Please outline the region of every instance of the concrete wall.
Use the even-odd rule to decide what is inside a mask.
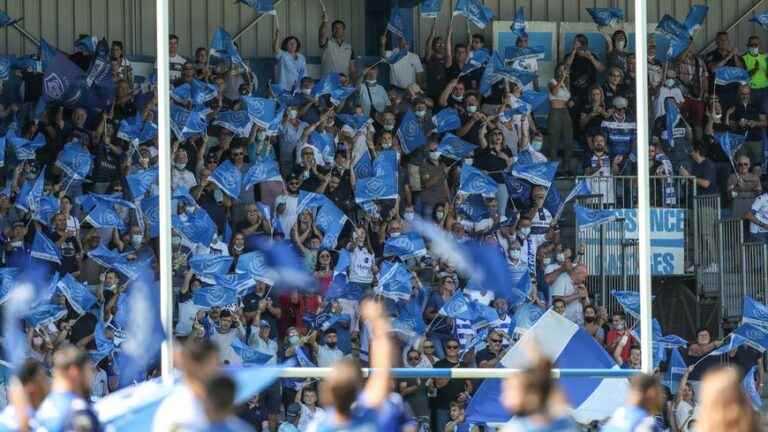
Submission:
[[[71,50],[74,39],[81,33],[93,34],[124,41],[129,54],[155,54],[155,0],[0,0],[0,8],[13,17],[25,17],[22,25],[34,35],[40,36],[64,50]],[[170,0],[171,30],[181,38],[181,53],[189,57],[196,47],[208,45],[215,29],[220,25],[234,35],[257,15],[247,6],[233,4],[235,0]],[[625,10],[630,22],[633,18],[633,0],[484,0],[500,20],[511,20],[517,7],[524,6],[527,19],[534,21],[591,21],[584,8],[616,6]],[[703,32],[697,36],[696,44],[701,47],[710,42],[718,30],[726,28],[739,16],[760,0],[648,0],[649,22],[656,22],[665,14],[671,14],[682,21],[691,4],[705,3],[711,7]],[[281,0],[277,7],[282,33],[298,36],[303,44],[302,51],[308,56],[317,56],[320,52],[317,43],[317,29],[321,19],[320,0]],[[331,19],[343,19],[348,25],[348,34],[356,53],[364,52],[365,20],[365,0],[324,0]],[[245,57],[261,57],[271,55],[272,17],[268,15],[244,35],[239,47]],[[0,29],[0,53],[16,54],[32,52],[33,47],[14,29]],[[737,46],[743,48],[749,35],[754,33],[766,36],[764,31],[753,24],[745,21],[730,32]],[[450,11],[457,0],[444,0],[442,15],[437,21],[438,31],[444,34],[450,18]],[[426,38],[433,20],[415,17],[417,33],[421,42]],[[454,23],[457,41],[465,33],[465,20],[458,16]],[[763,1],[757,12],[768,9],[768,1]],[[492,32],[489,27],[485,32],[489,38]],[[418,43],[417,51],[424,52]]]

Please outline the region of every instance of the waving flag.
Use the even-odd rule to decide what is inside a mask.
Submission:
[[[458,113],[455,108],[444,108],[431,118],[435,128],[434,133],[442,133],[458,129],[462,126]]]
[[[679,384],[687,370],[687,366],[679,350],[673,349],[671,352],[671,357],[667,367],[667,371],[664,375],[663,384],[668,387],[669,387],[673,394],[677,394]]]
[[[533,59],[542,60],[545,56],[545,51],[540,47],[524,47],[522,48],[514,46],[506,46],[504,54],[506,59],[512,61],[518,60]]]
[[[525,352],[526,344],[535,343],[539,348],[543,356],[552,359],[556,368],[591,369],[618,369],[617,365],[604,349],[585,331],[572,322],[550,309],[522,336],[521,341],[514,345],[501,360],[501,365],[506,368],[523,368],[529,366],[532,361]],[[559,379],[559,386],[574,409],[572,415],[577,422],[584,424],[610,417],[615,410],[624,403],[624,397],[630,389],[626,378],[568,378],[564,377]],[[509,420],[510,416],[500,403],[501,380],[485,380],[472,398],[466,412],[466,419],[471,422],[486,422],[503,423]]]
[[[392,327],[391,331],[397,335],[401,335],[403,340],[411,347],[419,336],[420,337],[426,331],[426,326],[421,316],[412,314],[407,308],[402,308],[398,317],[392,320]]]
[[[574,209],[576,216],[577,225],[580,230],[584,230],[588,228],[594,227],[617,220],[618,216],[615,210],[592,210],[581,206],[577,204],[578,205],[574,205]]]
[[[534,73],[526,70],[513,67],[496,66],[493,72],[496,80],[506,78],[522,87],[524,87],[535,80],[538,76]],[[539,93],[533,92],[540,95],[542,93],[546,94],[546,92]],[[541,96],[534,100],[538,101]],[[526,92],[522,93],[524,97]],[[532,57],[536,57],[534,54]]]
[[[423,132],[420,121],[411,110],[408,110],[403,118],[397,131],[397,135],[402,147],[403,151],[408,154],[422,147],[426,144],[426,138]]]
[[[47,66],[45,70],[43,81],[43,94],[48,101],[53,101],[62,103],[66,105],[72,104],[80,98],[81,92],[81,87],[85,78],[84,72],[76,65],[72,62],[62,53],[56,53]]]
[[[37,230],[32,244],[31,252],[31,256],[38,259],[57,263],[57,264],[61,265],[61,257],[59,249],[48,237],[43,234],[41,230]]]
[[[245,4],[252,8],[257,12],[263,14],[277,15],[277,13],[274,4],[274,0],[237,0],[237,2]]]
[[[727,132],[716,132],[714,135],[716,141],[720,146],[723,151],[728,157],[733,167],[735,155],[745,142],[745,137],[744,135]]]
[[[558,208],[553,219],[558,220],[560,217],[565,206],[567,202],[571,201],[573,198],[578,197],[588,196],[592,194],[589,185],[585,179],[580,179],[574,187],[562,202]]]
[[[232,132],[237,136],[241,138],[249,138],[253,124],[247,113],[244,111],[230,111],[220,111],[212,124],[220,126]]]
[[[112,206],[102,203],[98,203],[85,218],[84,221],[89,223],[95,228],[115,228],[122,232],[126,227],[124,222],[117,213]]]
[[[238,339],[235,339],[230,346],[241,359],[243,364],[248,365],[262,365],[266,364],[275,356],[267,354],[250,347]]]
[[[23,211],[32,213],[34,214],[37,210],[44,191],[45,168],[43,168],[34,182],[26,182],[23,184],[18,196],[14,205]]]
[[[493,11],[488,7],[481,4],[479,0],[458,0],[454,7],[453,15],[463,15],[474,24],[481,29],[484,29],[492,20],[494,16]]]
[[[669,41],[669,45],[666,54],[666,60],[672,60],[677,59],[683,53],[687,50],[691,43],[690,39],[684,35],[680,36],[668,36]]]
[[[86,285],[76,280],[68,273],[63,276],[58,282],[57,288],[65,297],[74,310],[80,315],[82,315],[89,311],[98,301],[96,297]]]
[[[270,286],[274,285],[276,275],[268,268],[265,255],[259,251],[254,251],[242,255],[238,258],[238,262],[236,266],[236,272],[240,274],[246,274],[255,280],[263,282]]]
[[[120,253],[109,249],[102,245],[98,245],[97,247],[87,252],[86,253],[89,258],[105,268],[112,268],[114,263],[125,259],[120,255]]]
[[[331,94],[334,90],[342,87],[341,80],[341,75],[336,73],[332,73],[327,75],[326,75],[316,82],[311,91],[311,95],[316,98],[327,94]]]
[[[267,267],[274,273],[276,287],[283,290],[298,290],[304,292],[313,292],[316,288],[316,281],[313,276],[308,272],[304,263],[297,251],[291,243],[287,241],[272,241],[263,237],[258,239],[257,244],[257,248],[264,253],[266,260]]]
[[[381,150],[378,155],[373,164],[373,174],[375,177],[388,176],[396,179],[398,174],[397,168],[399,157],[397,151],[389,149],[391,150]]]
[[[768,329],[751,324],[745,323],[736,328],[733,332],[734,335],[742,338],[749,345],[762,353],[768,349]]]
[[[333,204],[332,203],[329,198],[324,195],[314,192],[310,192],[300,189],[297,204],[297,214],[301,214],[305,211],[313,209],[329,203]]]
[[[4,11],[0,11],[0,28],[10,26],[12,26],[21,21],[21,18],[14,20],[10,18],[8,14]]]
[[[211,219],[207,212],[204,209],[197,207],[192,214],[182,215],[172,215],[172,227],[192,243],[201,245],[207,247],[212,243],[217,231],[215,223]]]
[[[395,263],[388,261],[384,261],[381,266],[378,276],[378,283],[375,292],[382,296],[396,301],[399,300],[407,301],[410,297],[412,288],[411,274],[406,267],[399,263]]]
[[[101,39],[97,44],[94,54],[94,58],[85,76],[85,83],[86,87],[92,87],[95,85],[99,87],[105,87],[109,88],[114,86],[114,82],[112,76],[112,72],[110,60],[110,48],[106,39]]]
[[[586,9],[595,23],[600,27],[615,27],[619,25],[624,18],[624,14],[622,10],[618,8],[588,8]]]
[[[310,134],[308,140],[308,144],[315,148],[320,154],[325,162],[329,163],[335,159],[335,150],[334,137],[331,133],[325,132],[319,132],[315,131]]]
[[[488,208],[485,203],[484,198],[480,195],[474,195],[470,195],[463,199],[458,206],[458,212],[474,223],[477,223],[491,216]]]
[[[195,135],[203,134],[206,130],[208,126],[205,111],[188,111],[176,105],[171,105],[171,129],[179,140],[183,141]]]
[[[393,50],[389,51],[389,55],[385,57],[385,60],[388,64],[393,65],[397,63],[401,60],[408,55],[409,50],[398,48],[394,48]]]
[[[545,162],[547,163],[531,164],[527,164],[517,163],[511,167],[511,174],[517,177],[528,181],[536,185],[540,185],[549,188],[553,181],[556,174],[559,162]]]
[[[29,347],[25,330],[21,320],[34,304],[36,295],[34,284],[28,282],[24,283],[15,283],[12,281],[7,284],[3,281],[3,303],[7,302],[3,308],[2,326],[3,332],[2,348],[5,354],[4,359],[9,361],[12,366],[19,368],[28,357]]]
[[[411,228],[423,236],[430,243],[429,247],[433,255],[451,264],[461,273],[473,276],[474,274],[471,262],[455,239],[451,235],[432,223],[417,217],[415,217],[410,223]]]
[[[242,188],[247,191],[255,185],[267,181],[281,181],[282,178],[279,172],[279,168],[277,163],[274,159],[266,157],[256,160],[242,178]]]
[[[437,150],[441,155],[455,160],[462,159],[470,155],[477,146],[465,141],[458,137],[450,133],[446,133],[443,137],[437,148]]]
[[[705,5],[699,5],[692,5],[686,18],[683,24],[688,33],[691,38],[694,36],[695,31],[701,28],[705,20],[708,13],[709,7]]]
[[[439,15],[442,8],[442,0],[423,0],[420,5],[420,12],[422,18],[437,18]]]
[[[35,306],[24,315],[24,319],[32,328],[46,326],[51,323],[53,323],[67,316],[67,309],[64,307],[57,304],[43,303]]]
[[[6,56],[0,56],[0,80],[8,80],[10,76],[10,72],[13,62],[12,57]]]
[[[490,54],[486,49],[478,49],[470,52],[466,62],[460,72],[459,77],[470,74],[476,70],[481,68],[485,66],[489,61],[491,59]]]
[[[745,393],[748,397],[754,409],[759,412],[763,404],[762,398],[756,386],[757,379],[756,374],[758,365],[754,365],[745,376],[743,379],[742,384]]]
[[[227,274],[233,261],[232,257],[224,255],[194,255],[188,259],[188,264],[190,268],[196,275],[217,274]]]
[[[79,140],[75,140],[64,146],[56,161],[56,166],[60,168],[69,177],[79,180],[85,179],[92,169],[93,161],[93,157],[86,148],[81,145]]]
[[[121,260],[112,263],[112,268],[127,278],[132,281],[140,277],[144,273],[152,271],[152,260],[156,257],[151,253],[150,253],[132,260],[128,260],[126,255],[121,255]]]
[[[209,180],[215,184],[225,193],[235,200],[239,197],[242,187],[242,175],[239,169],[229,160],[226,160],[217,167],[209,178]]]
[[[622,291],[612,290],[611,295],[617,300],[624,310],[626,312],[636,319],[640,319],[640,303],[639,292],[626,291]]]
[[[410,43],[413,37],[412,22],[412,8],[405,8],[394,6],[396,7],[392,7],[389,21],[387,24],[386,29],[395,35],[402,39],[404,39]]]
[[[669,99],[665,101],[665,113],[666,133],[666,137],[669,142],[672,142],[674,139],[674,128],[677,123],[681,120],[680,112],[676,105],[673,101]]]
[[[237,291],[220,286],[209,286],[205,287],[201,287],[194,292],[192,299],[194,304],[206,308],[219,307],[223,308],[228,306],[238,304]]]
[[[30,160],[36,160],[36,151],[45,146],[46,142],[45,136],[41,133],[37,133],[31,140],[19,136],[14,132],[9,132],[5,139],[7,140],[16,155],[16,158],[21,161]]]
[[[748,323],[760,327],[768,329],[768,307],[758,302],[750,296],[744,296],[742,323]]]
[[[738,67],[723,66],[715,70],[715,84],[720,85],[725,85],[737,83],[746,84],[749,80],[749,75],[746,70]]]
[[[470,165],[464,164],[461,169],[458,193],[470,195],[471,194],[479,194],[487,196],[491,196],[495,195],[498,189],[497,183],[486,173]]]
[[[149,229],[149,234],[150,238],[157,238],[159,235],[159,195],[154,196],[142,199],[140,203],[140,210],[142,214],[138,221],[145,219]]]
[[[451,318],[472,321],[476,319],[474,304],[474,302],[461,291],[457,291],[438,311],[438,315],[446,316]]]
[[[117,349],[113,341],[109,339],[106,335],[104,323],[100,321],[96,325],[94,331],[94,341],[96,345],[96,349],[90,352],[90,356],[93,363],[97,364]]]
[[[144,120],[141,113],[138,113],[134,116],[121,120],[118,128],[117,137],[137,146],[145,142],[153,140],[157,137],[157,125],[151,122]]]
[[[396,179],[391,177],[384,178],[380,177],[371,177],[367,178],[357,179],[355,186],[355,201],[358,203],[369,201],[384,199],[395,199],[398,195],[398,191]]]
[[[125,177],[126,183],[133,197],[137,199],[144,196],[154,185],[158,184],[159,174],[158,167],[135,171]]]
[[[410,232],[391,237],[385,241],[383,252],[384,257],[392,256],[396,256],[404,259],[426,255],[426,248],[423,238],[417,233],[413,232]]]
[[[749,21],[757,23],[765,29],[768,29],[768,11],[764,11],[763,13],[757,14],[750,19]]]
[[[96,50],[99,40],[96,36],[88,35],[83,35],[74,41],[74,49],[82,52],[88,54],[95,54]]]
[[[370,153],[367,146],[363,146],[359,146],[360,151],[356,153],[358,154],[353,153],[353,166],[352,168],[357,178],[364,178],[371,177],[373,174],[372,162],[371,158]]]
[[[668,36],[673,37],[678,37],[683,34],[688,34],[688,31],[685,26],[670,15],[664,15],[661,20],[657,23],[656,31]]]
[[[338,119],[352,130],[354,136],[364,131],[367,127],[373,123],[373,119],[369,117],[364,115],[350,114],[335,114]]]
[[[216,285],[226,289],[235,291],[238,296],[244,296],[248,294],[253,286],[256,285],[257,281],[247,274],[236,273],[231,274],[216,273],[212,275]]]
[[[218,93],[218,87],[214,84],[210,84],[194,78],[191,82],[180,85],[176,87],[172,90],[170,95],[172,99],[181,104],[191,103],[193,106],[200,107],[217,97]]]
[[[518,38],[527,38],[526,26],[524,13],[524,9],[522,6],[517,9],[515,14],[513,23],[510,27],[514,35]]]
[[[521,100],[517,100],[508,108],[498,115],[501,122],[506,123],[512,120],[514,116],[519,115],[527,115],[533,110],[532,106],[525,102]]]
[[[548,97],[548,93],[545,91],[538,92],[534,91],[524,91],[519,99],[531,106],[531,109],[534,110],[538,109],[543,103],[547,101]]]
[[[277,112],[274,117],[268,125],[265,131],[267,136],[270,137],[276,136],[280,133],[281,125],[285,115],[286,106],[282,106]]]
[[[349,85],[347,86],[343,86],[333,89],[330,94],[330,100],[333,105],[337,106],[341,104],[354,93],[357,89],[355,86]]]
[[[340,234],[348,218],[336,205],[330,202],[323,205],[317,213],[315,224],[324,234],[323,241],[321,247],[333,249],[335,248]]]
[[[506,298],[509,304],[514,305],[521,303],[527,294],[527,290],[521,294],[519,287],[498,283],[498,281],[511,281],[513,278],[504,253],[498,245],[485,244],[474,241],[459,243],[460,253],[464,255],[471,270],[463,272],[465,276],[469,278],[482,289],[495,293],[495,298]]]
[[[245,69],[249,69],[241,56],[233,42],[231,35],[221,27],[218,27],[215,32],[211,41],[210,56],[231,61],[232,64],[239,65]]]
[[[241,96],[241,103],[245,105],[245,110],[252,121],[262,128],[267,128],[275,118],[277,113],[277,101],[270,99],[266,99],[249,96]]]

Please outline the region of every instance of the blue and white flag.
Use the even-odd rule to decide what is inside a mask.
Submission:
[[[426,137],[421,126],[421,122],[417,116],[409,109],[403,118],[397,131],[397,135],[401,145],[401,147],[406,154],[408,154],[426,145]]]
[[[470,74],[476,70],[484,67],[488,63],[491,58],[490,53],[485,49],[478,49],[470,52],[468,56],[467,60],[460,72],[459,77]]]
[[[182,108],[176,105],[171,105],[171,129],[179,140],[183,141],[193,136],[205,133],[208,126],[206,116],[206,112],[197,110],[189,111]]]
[[[103,322],[99,321],[96,325],[94,331],[94,341],[97,349],[90,351],[89,354],[93,363],[97,364],[117,349],[113,341],[109,339],[106,335],[105,327]]]
[[[89,258],[100,265],[106,268],[112,268],[114,263],[125,260],[119,252],[111,250],[104,246],[100,244],[95,248],[87,252],[86,253]]]
[[[764,11],[764,12],[757,14],[754,15],[749,21],[757,23],[765,29],[768,29],[768,11]]]
[[[485,244],[472,241],[467,241],[459,244],[459,251],[465,258],[469,266],[469,271],[465,271],[464,275],[478,285],[483,290],[494,292],[496,298],[505,298],[511,306],[521,303],[525,298],[527,291],[521,292],[519,286],[511,286],[497,281],[512,281],[512,275],[504,251],[497,245]]]
[[[530,105],[532,110],[537,110],[542,104],[548,100],[548,91],[541,91],[539,92],[530,90],[526,90],[521,94],[520,100]]]
[[[485,219],[490,217],[490,213],[482,195],[470,195],[461,201],[457,209],[459,213],[467,218],[474,223],[477,223]]]
[[[357,91],[357,87],[350,85],[338,87],[332,90],[330,94],[330,100],[333,105],[337,106],[345,102],[351,95]]]
[[[314,131],[309,135],[308,144],[316,149],[325,163],[329,163],[333,161],[335,157],[335,150],[334,135],[328,132],[320,132]]]
[[[268,268],[265,254],[259,251],[254,251],[241,255],[238,259],[235,271],[239,274],[245,274],[257,281],[263,282],[268,285],[274,285],[276,275]]]
[[[16,19],[15,20],[11,19],[9,15],[4,11],[0,11],[0,28],[10,26],[12,26],[20,21],[21,21],[22,18]]]
[[[137,170],[125,177],[126,183],[134,199],[138,199],[144,196],[153,186],[158,184],[159,178],[159,172],[157,167],[141,170]]]
[[[59,102],[69,106],[74,103],[80,98],[81,92],[81,88],[85,78],[85,73],[62,53],[57,53],[48,64],[45,70],[43,81],[43,95],[49,101]]]
[[[112,206],[102,203],[98,203],[85,218],[84,221],[89,223],[95,228],[115,228],[120,232],[124,231],[126,227],[124,222],[117,213]]]
[[[746,324],[742,324],[733,331],[733,334],[744,339],[748,345],[749,345],[762,353],[768,349],[768,329],[747,323]]]
[[[242,189],[247,191],[255,185],[267,181],[282,181],[277,162],[273,159],[268,157],[257,159],[251,166],[242,178]]]
[[[715,76],[715,84],[720,85],[725,85],[737,83],[746,84],[749,80],[749,75],[746,70],[738,67],[723,66],[715,70],[714,74]]]
[[[216,273],[211,275],[216,285],[225,289],[235,291],[239,298],[248,294],[253,286],[258,282],[248,274],[236,273],[230,274]]]
[[[417,233],[413,232],[399,234],[401,235],[391,237],[385,241],[383,252],[384,257],[395,256],[405,259],[423,256],[427,253],[425,244],[423,238]]]
[[[378,177],[365,178],[357,179],[355,186],[355,201],[358,203],[369,201],[384,199],[395,199],[398,195],[398,191],[396,179],[391,177],[386,178]]]
[[[75,40],[73,46],[76,51],[80,51],[87,54],[94,54],[96,51],[97,45],[99,41],[98,37],[90,35],[84,35],[79,38]]]
[[[241,56],[233,42],[231,35],[221,27],[218,27],[215,32],[211,41],[210,56],[223,59],[228,60],[233,64],[238,65],[245,69],[249,68]]]
[[[676,59],[686,51],[691,44],[691,40],[685,35],[679,36],[668,36],[669,44],[666,54],[666,60],[672,60]]]
[[[590,15],[595,23],[600,27],[615,27],[619,25],[624,18],[624,14],[622,10],[618,8],[586,8],[587,11]]]
[[[510,349],[500,362],[501,366],[507,368],[522,368],[529,367],[533,360],[526,355],[525,347],[535,343],[543,357],[552,359],[556,368],[591,369],[615,369],[619,368],[605,350],[588,333],[566,318],[549,309],[522,337],[521,340]],[[578,423],[585,424],[610,417],[615,410],[624,404],[629,385],[627,378],[571,378],[561,377],[558,384],[573,408],[572,416]],[[510,419],[510,415],[501,405],[500,399],[501,389],[501,380],[488,380],[483,382],[471,400],[466,412],[467,421],[481,423],[504,423]]]
[[[60,265],[61,263],[61,257],[59,248],[40,230],[36,230],[31,249],[31,256],[38,259],[56,263]]]
[[[499,115],[499,120],[504,123],[506,123],[512,120],[514,116],[519,115],[527,115],[533,110],[532,106],[525,102],[521,100],[516,100],[512,105],[507,108],[501,113]]]
[[[256,245],[259,251],[263,252],[266,259],[266,265],[274,275],[275,281],[275,287],[281,290],[298,290],[304,292],[314,292],[316,289],[316,280],[313,275],[309,273],[303,260],[294,246],[289,241],[272,241],[265,237],[257,239]]]
[[[32,327],[37,327],[46,326],[51,323],[53,323],[67,316],[67,309],[61,305],[49,303],[43,303],[35,306],[24,315],[24,320]]]
[[[145,142],[153,140],[157,137],[157,125],[149,121],[145,121],[141,113],[138,113],[134,116],[121,120],[118,128],[117,137],[131,143],[136,146]]]
[[[353,135],[356,135],[363,132],[367,127],[373,123],[373,119],[367,116],[360,114],[346,114],[340,113],[335,116],[343,123],[351,129],[352,129]]]
[[[10,72],[13,62],[12,57],[6,56],[0,56],[0,80],[8,80],[10,77]]]
[[[664,15],[658,23],[655,31],[671,37],[679,37],[684,34],[688,35],[688,31],[685,26],[670,15]]]
[[[492,21],[494,14],[492,10],[480,2],[480,0],[458,0],[454,6],[453,15],[463,15],[474,24],[481,29],[483,29]]]
[[[576,216],[577,227],[581,230],[584,230],[589,228],[598,226],[602,224],[612,222],[618,219],[618,216],[615,210],[594,210],[583,207],[577,204],[578,205],[574,205],[574,209]]]
[[[505,48],[504,55],[505,59],[513,61],[516,60],[535,59],[540,60],[544,59],[545,55],[545,51],[540,47],[524,47],[508,46]]]
[[[528,331],[544,314],[546,310],[529,302],[525,302],[516,309],[514,317],[515,327],[515,333],[521,335]]]
[[[395,6],[391,8],[390,20],[387,24],[386,29],[395,35],[402,39],[404,39],[410,43],[413,37],[412,8],[406,8]]]
[[[192,299],[194,304],[206,308],[219,307],[223,308],[232,305],[236,305],[238,301],[237,296],[237,291],[220,286],[208,286],[199,288],[193,293]]]
[[[225,255],[212,255],[205,254],[201,255],[193,255],[188,260],[188,265],[195,275],[199,276],[209,274],[227,274],[233,262],[233,258]]]
[[[701,28],[705,20],[708,13],[709,7],[705,5],[698,4],[696,5],[692,5],[683,23],[683,25],[691,38],[694,36],[696,30]]]
[[[28,181],[23,184],[18,196],[14,205],[23,211],[32,213],[36,213],[39,207],[41,199],[42,199],[44,190],[45,168],[43,168],[34,182],[30,182]]]
[[[679,384],[687,370],[687,366],[678,349],[671,349],[671,356],[667,366],[667,370],[664,375],[663,382],[664,385],[670,388],[672,394],[677,394]]]
[[[211,245],[217,232],[216,226],[206,211],[198,206],[192,214],[172,215],[172,227],[192,243],[207,247]]]
[[[584,179],[580,179],[574,187],[569,193],[561,204],[557,210],[553,219],[558,220],[566,204],[574,198],[579,197],[588,196],[592,194],[588,182]]]
[[[742,323],[747,323],[768,329],[768,307],[758,302],[750,296],[744,296],[744,299],[742,313]]]
[[[284,104],[277,112],[272,120],[267,127],[265,131],[267,136],[270,137],[276,136],[280,133],[282,122],[287,108]]]
[[[145,198],[140,202],[140,209],[143,217],[149,229],[149,236],[153,239],[159,237],[159,194],[151,197]]]
[[[242,186],[242,174],[238,168],[229,160],[225,160],[216,168],[209,178],[209,180],[219,187],[222,191],[234,199],[237,200],[241,192]]]
[[[112,76],[112,72],[110,60],[110,48],[106,39],[102,39],[97,42],[93,60],[87,71],[85,78],[85,83],[86,87],[114,88],[114,82]]]
[[[437,18],[439,15],[442,8],[442,0],[423,0],[420,4],[420,13],[422,18]]]
[[[423,334],[426,329],[423,319],[419,316],[413,315],[407,312],[407,309],[403,309],[398,317],[393,319],[391,325],[392,326],[391,331],[397,335],[401,335],[403,340],[410,346]]]
[[[442,156],[456,160],[462,159],[472,154],[477,146],[466,141],[450,133],[446,133],[443,137],[437,148],[437,152]]]
[[[246,111],[236,111],[228,110],[226,111],[220,111],[212,124],[215,125],[220,126],[232,132],[237,136],[241,138],[248,138],[251,132],[253,125],[253,123],[248,115]]]
[[[336,73],[331,73],[323,77],[315,83],[311,91],[311,95],[316,98],[327,94],[329,95],[335,90],[342,87],[341,80],[341,75]]]
[[[742,382],[742,386],[745,393],[751,402],[754,409],[759,412],[763,404],[762,398],[756,386],[757,378],[756,374],[758,365],[754,365],[745,376]]]
[[[303,348],[297,347],[296,351],[296,360],[300,367],[309,368],[317,367],[309,358],[304,352]]]
[[[266,364],[274,357],[273,355],[264,353],[253,348],[247,345],[238,339],[235,339],[230,346],[241,359],[243,364],[248,365],[262,365]]]
[[[462,126],[460,118],[455,108],[444,108],[431,118],[435,128],[433,132],[438,133],[442,133],[458,129]]]
[[[715,140],[729,159],[732,165],[734,164],[734,159],[737,153],[744,143],[746,139],[744,135],[732,133],[727,131],[725,132],[716,132],[714,135]]]
[[[681,116],[676,104],[672,100],[668,99],[665,102],[665,115],[666,137],[669,142],[674,142],[674,129],[677,123],[681,120]]]
[[[210,84],[194,78],[191,82],[180,85],[176,87],[171,91],[170,95],[173,100],[181,104],[191,103],[195,107],[201,107],[206,103],[217,97],[219,89],[215,84]]]
[[[396,301],[401,300],[406,301],[410,298],[412,287],[411,274],[405,266],[399,263],[395,263],[390,261],[384,261],[381,266],[378,276],[378,284],[375,290],[376,294]]]
[[[329,202],[321,206],[315,219],[315,224],[324,234],[321,248],[335,249],[340,234],[348,218],[334,203]]]
[[[31,140],[18,136],[15,131],[11,131],[6,137],[7,142],[13,150],[18,160],[23,161],[36,159],[36,151],[45,146],[46,142],[45,136],[41,133],[37,133]]]
[[[373,163],[373,176],[377,177],[382,176],[389,176],[395,179],[397,178],[398,172],[397,165],[398,167],[399,155],[395,150],[381,150]]]
[[[628,291],[624,291],[612,290],[611,294],[619,303],[622,307],[624,311],[636,319],[640,319],[640,299],[639,292]]]
[[[553,162],[537,163],[529,164],[517,163],[512,166],[511,171],[512,175],[530,182],[535,185],[539,185],[549,188],[551,185],[555,177],[560,162]]]
[[[301,214],[305,211],[310,210],[317,208],[326,204],[333,204],[327,196],[321,194],[300,189],[299,192],[296,210],[297,214]]]
[[[348,282],[347,277],[345,273],[339,273],[334,270],[334,276],[332,281],[329,287],[324,296],[327,300],[338,298],[347,298],[347,293],[349,293],[352,287]]]
[[[516,11],[514,18],[513,23],[510,27],[510,29],[516,38],[527,38],[528,36],[526,29],[525,17],[524,13],[524,9],[521,5]]]
[[[271,99],[267,99],[249,96],[241,96],[240,101],[244,105],[245,110],[252,121],[262,128],[268,128],[269,126],[274,120],[278,112],[277,101]]]
[[[447,302],[445,302],[438,312],[438,315],[446,316],[451,318],[472,321],[476,319],[474,304],[474,302],[461,291],[457,291]]]
[[[458,193],[469,195],[474,194],[478,194],[486,196],[491,196],[495,195],[498,189],[497,183],[486,173],[470,165],[466,165],[461,166],[460,181]]]
[[[274,4],[274,0],[237,0],[237,2],[242,3],[247,5],[253,9],[260,14],[264,14],[277,15],[277,13]]]
[[[81,145],[79,140],[75,140],[65,145],[59,154],[55,164],[70,177],[79,180],[83,180],[90,173],[93,163],[93,157],[87,149]]]
[[[353,168],[356,178],[365,178],[373,176],[372,160],[367,146],[359,146],[363,149],[356,155],[353,155]]]
[[[112,263],[112,268],[124,276],[129,280],[134,280],[143,275],[144,273],[152,271],[152,261],[155,257],[151,254],[143,257],[139,257],[133,260],[128,260],[126,256],[122,256],[122,260]]]
[[[67,273],[58,281],[57,288],[66,298],[68,302],[79,315],[82,315],[89,311],[98,301],[96,297],[91,291],[88,286],[78,281],[71,276],[71,274]]]
[[[429,248],[433,256],[437,257],[451,264],[461,273],[469,276],[470,280],[475,274],[475,269],[472,268],[472,263],[456,240],[450,234],[443,230],[433,223],[417,217],[410,222],[410,227],[415,231],[422,235],[424,239],[430,242]]]

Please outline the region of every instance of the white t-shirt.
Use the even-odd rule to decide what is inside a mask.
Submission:
[[[190,190],[197,185],[196,179],[193,173],[185,168],[181,170],[174,167],[172,170],[172,187],[174,191],[180,187],[185,187]]]
[[[470,299],[486,306],[490,304],[495,298],[495,294],[491,291],[485,291],[485,292],[478,290],[465,290],[465,294],[469,296]]]
[[[351,282],[367,284],[373,281],[372,267],[374,263],[374,255],[369,252],[366,248],[360,248],[356,247],[350,254],[349,282]]]
[[[754,215],[756,219],[763,223],[768,223],[768,193],[764,193],[755,198],[751,207],[751,211]],[[753,223],[750,223],[750,233],[755,234],[760,234],[768,232],[768,231],[757,225]]]
[[[173,430],[196,430],[208,428],[208,421],[202,404],[186,385],[176,386],[174,391],[162,401],[155,414],[152,431],[157,432],[165,432]]]
[[[352,46],[346,41],[339,43],[333,38],[329,38],[326,45],[323,49],[321,59],[321,75],[325,76],[325,75],[333,73],[340,73],[349,74],[349,67],[353,54]]]
[[[410,52],[394,64],[390,66],[390,84],[400,88],[405,89],[412,84],[416,83],[416,75],[420,73],[424,72],[423,66],[419,56],[412,52]],[[389,57],[392,53],[392,51],[387,51],[385,56]]]
[[[338,360],[342,359],[344,355],[342,351],[337,347],[332,349],[324,345],[318,345],[318,367],[329,367]]]
[[[188,336],[192,331],[197,312],[203,308],[194,304],[191,298],[185,302],[179,303],[178,321],[175,328],[175,333],[180,336]]]
[[[105,396],[109,393],[108,384],[108,377],[106,373],[103,369],[99,368],[95,368],[95,372],[92,379],[91,386],[91,396],[94,398],[101,398]]]
[[[550,288],[552,298],[553,297],[562,297],[574,294],[578,291],[577,290],[573,283],[569,274],[567,273],[561,273]],[[579,300],[575,300],[566,304],[566,309],[564,315],[567,318],[580,326],[583,326],[583,306]]]
[[[183,66],[187,61],[185,58],[177,54],[169,58],[169,74],[170,82],[181,78]]]
[[[238,328],[232,328],[226,333],[220,333],[216,328],[210,338],[219,348],[221,360],[229,362],[230,365],[242,365],[242,360],[232,347],[232,343],[236,340],[240,340],[242,335]]]
[[[251,336],[248,342],[248,345],[259,351],[263,353],[268,354],[273,356],[265,365],[273,365],[277,364],[277,352],[278,348],[277,344],[274,340],[270,339],[264,340],[258,335],[259,330],[259,326],[252,326]]]
[[[538,72],[538,60],[534,58],[526,58],[514,61],[512,67],[525,70],[537,74]],[[534,90],[533,80],[524,87],[524,90]]]
[[[314,412],[309,409],[305,404],[301,403],[301,412],[299,421],[298,426],[298,430],[305,431],[313,420],[322,416],[325,414],[325,410],[320,407],[316,407]]]
[[[694,407],[685,401],[681,400],[674,412],[676,423],[682,432],[686,432],[691,431],[690,424],[690,420],[694,418]]]
[[[294,196],[285,194],[277,197],[275,201],[275,212],[280,204],[284,204],[285,206],[283,213],[278,215],[278,219],[285,235],[288,236],[293,226],[296,222],[298,214],[297,213],[298,196]]]

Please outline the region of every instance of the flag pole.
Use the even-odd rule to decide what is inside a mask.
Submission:
[[[169,128],[170,118],[169,49],[168,0],[157,0],[156,6],[157,24],[157,66],[158,117],[159,181],[159,250],[160,288],[160,301],[162,326],[166,334],[161,350],[161,368],[162,378],[165,383],[171,383],[173,378],[173,328],[172,324],[173,314],[172,260],[171,203],[171,176],[170,172],[171,160],[171,148]]]
[[[648,156],[649,130],[647,81],[648,65],[647,60],[637,62],[636,96],[637,129],[638,203],[639,281],[641,341],[641,368],[643,373],[649,374],[653,373],[652,325],[650,255],[650,233],[649,166]],[[635,0],[635,24],[636,56],[640,59],[647,59],[647,0]]]

